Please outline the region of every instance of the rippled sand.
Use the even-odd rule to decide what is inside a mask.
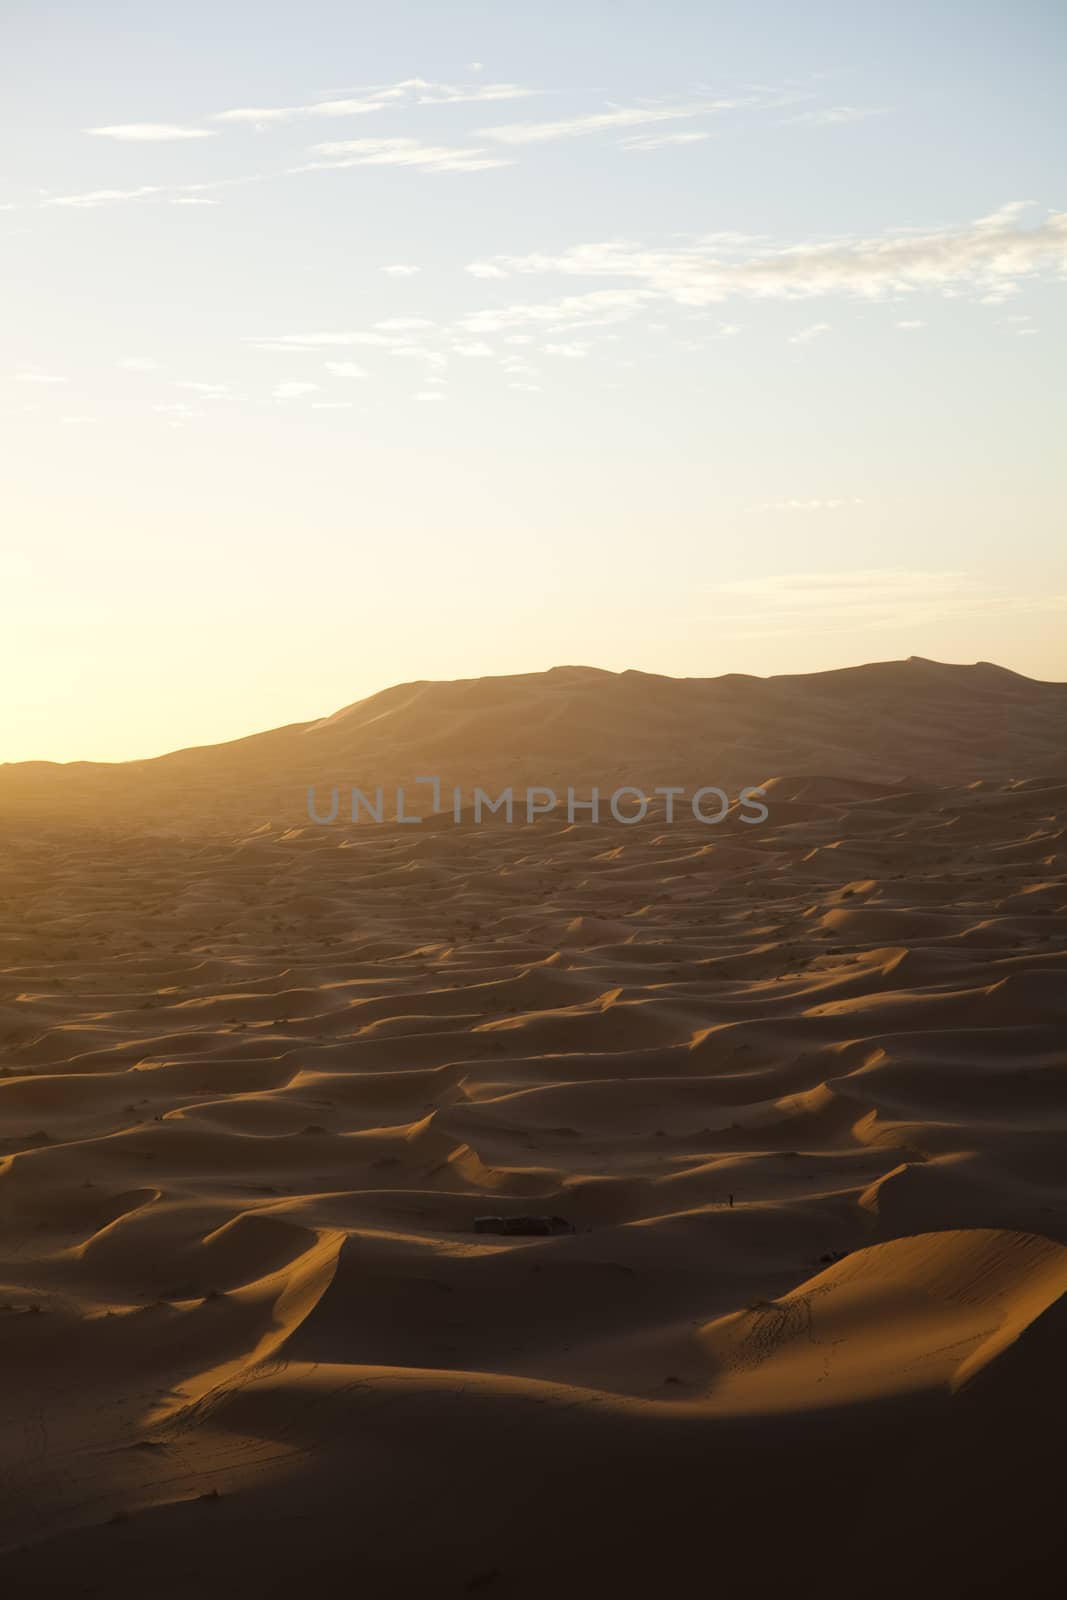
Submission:
[[[771,1595],[790,1585],[828,1595],[1049,1595],[1060,1593],[1067,1312],[1067,917],[1064,786],[1042,780],[908,787],[822,778],[772,783],[767,824],[595,826],[551,816],[529,825],[326,828],[278,825],[181,836],[52,822],[12,830],[0,869],[0,1530],[9,1592],[66,1595]],[[574,1233],[530,1238],[476,1233],[477,1216],[561,1215]]]

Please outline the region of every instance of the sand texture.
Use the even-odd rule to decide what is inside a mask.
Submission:
[[[1067,1315],[1067,778],[1062,745],[1067,690],[988,669],[904,663],[805,680],[742,680],[732,741],[700,721],[712,690],[578,668],[510,684],[407,686],[318,724],[128,768],[7,768],[0,777],[0,1502],[0,1579],[11,1594],[129,1596],[679,1596],[1055,1596],[1063,1591]],[[367,782],[446,767],[457,781],[767,782],[768,822],[600,824],[550,814],[533,823],[313,826],[302,813],[304,780]],[[476,1231],[478,1217],[559,1216],[574,1229],[529,1238]],[[293,755],[316,737],[334,741],[328,758]],[[542,708],[516,730],[513,698]]]

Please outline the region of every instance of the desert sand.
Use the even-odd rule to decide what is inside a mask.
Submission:
[[[910,661],[797,679],[674,680],[572,667],[522,678],[401,686],[321,721],[137,764],[0,767],[0,1573],[11,1594],[130,1596],[481,1596],[1058,1595],[1063,1591],[1067,1316],[1067,760],[1067,685],[1033,683],[999,668]],[[634,826],[576,820],[315,826],[306,816],[306,784],[408,782],[426,771],[459,783],[764,784],[767,822],[666,820],[660,801]],[[574,1231],[523,1237],[477,1231],[478,1217],[560,1216]]]

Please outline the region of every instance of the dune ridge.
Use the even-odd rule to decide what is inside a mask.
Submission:
[[[409,808],[427,809],[416,778],[436,772],[446,787],[460,784],[469,806],[472,788],[541,785],[612,791],[621,784],[741,787],[761,783],[773,775],[810,780],[795,802],[833,790],[839,799],[860,799],[865,781],[876,799],[893,782],[911,790],[933,784],[1052,776],[1067,783],[1067,684],[1035,681],[991,664],[954,665],[913,658],[827,672],[759,678],[740,674],[688,679],[576,666],[508,676],[396,685],[323,717],[225,743],[180,750],[145,761],[0,764],[0,817],[133,822],[144,828],[223,830],[266,821],[307,820],[307,788],[383,785],[391,798],[397,786],[406,784]]]

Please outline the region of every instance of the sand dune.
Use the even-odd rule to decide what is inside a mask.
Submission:
[[[398,687],[316,724],[122,769],[5,769],[0,800],[11,814],[41,802],[33,823],[10,824],[0,872],[0,1558],[11,1593],[138,1595],[532,1595],[779,1594],[787,1584],[829,1595],[1052,1595],[1061,1592],[1067,1290],[1067,886],[1064,875],[1063,686],[1030,684],[998,669],[909,662],[803,679],[688,681],[568,669],[527,679]],[[297,749],[323,744],[322,767],[357,757],[384,780],[425,756],[504,776],[519,716],[528,774],[548,782],[583,751],[588,774],[679,757],[679,781],[715,782],[729,729],[737,780],[768,781],[766,824],[649,819],[626,829],[548,815],[530,824],[322,827],[306,822]],[[563,1216],[575,1231],[529,1238],[475,1231],[478,1217]],[[771,759],[785,718],[796,759]]]
[[[811,806],[849,806],[856,831],[896,808],[930,813],[930,848],[940,844],[936,785],[1017,779],[1050,787],[1067,785],[1067,684],[1037,682],[987,663],[963,666],[912,658],[832,672],[764,678],[733,674],[711,679],[680,679],[575,666],[506,677],[398,685],[323,718],[234,741],[111,766],[89,762],[0,764],[0,816],[124,821],[153,829],[240,829],[242,865],[253,873],[263,841],[252,832],[255,823],[307,823],[307,788],[314,784],[325,801],[332,787],[406,787],[408,809],[429,809],[416,778],[437,773],[447,789],[458,783],[469,807],[474,786],[541,785],[612,791],[620,785],[721,785],[731,791],[772,780],[780,822],[811,820]],[[202,891],[189,889],[169,913],[196,923],[209,909]],[[1028,788],[999,794],[1000,807],[1027,806]],[[890,803],[885,788],[893,783],[903,787]]]

